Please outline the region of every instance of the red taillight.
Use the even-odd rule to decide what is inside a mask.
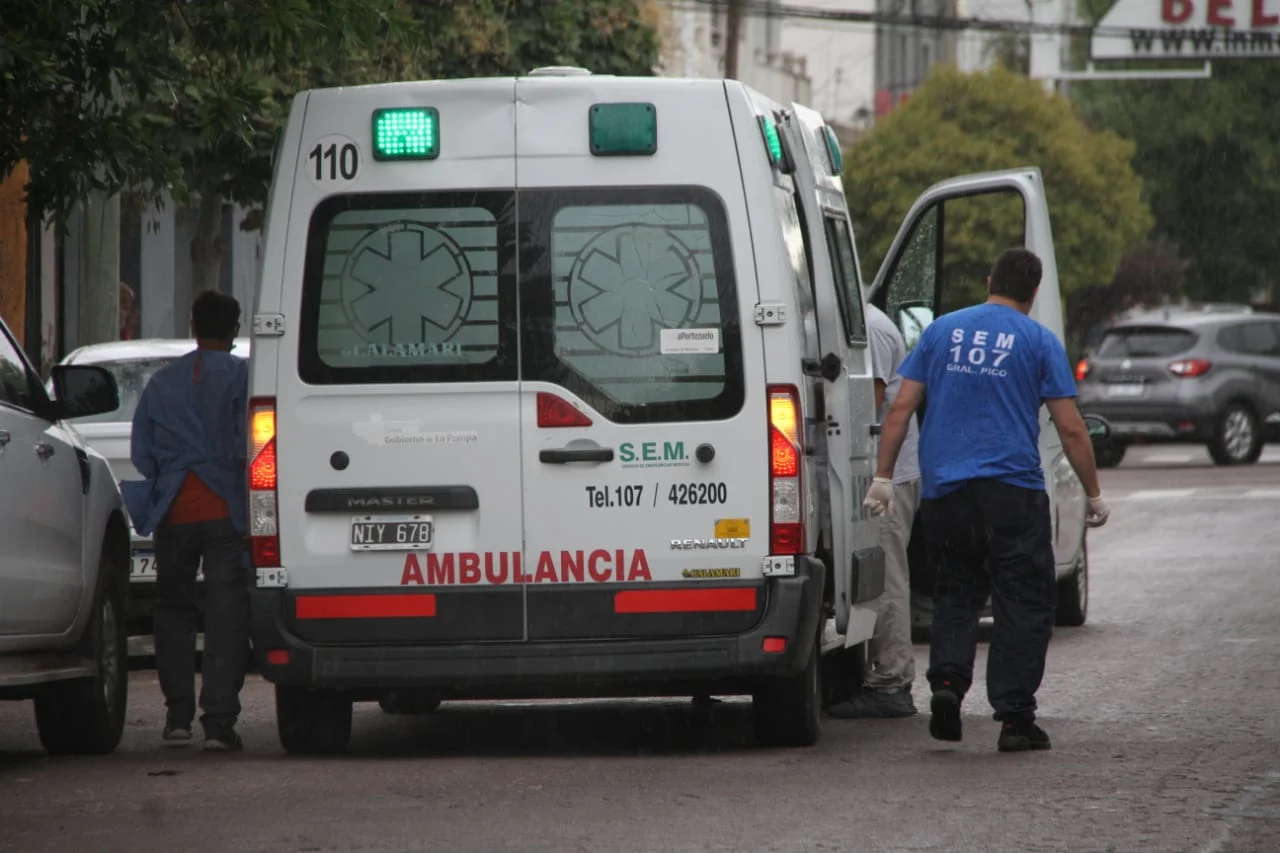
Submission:
[[[804,549],[803,496],[801,485],[801,459],[803,455],[803,431],[798,389],[791,385],[770,385],[767,392],[769,411],[770,496],[771,502],[770,529],[770,553],[774,555],[800,554]]]
[[[787,638],[783,637],[770,636],[763,639],[762,644],[762,652],[770,654],[775,654],[785,652],[787,645]]]
[[[1211,364],[1207,361],[1199,359],[1178,360],[1169,365],[1169,369],[1174,375],[1185,378],[1190,377],[1197,377],[1206,374],[1211,368]]]
[[[278,487],[277,468],[276,408],[274,398],[252,398],[249,407],[248,525],[251,545],[252,562],[255,568],[272,568],[281,566],[281,560],[277,520],[277,491]]]
[[[537,426],[541,428],[577,427],[588,427],[592,425],[592,420],[571,404],[556,395],[540,391],[536,396]]]
[[[1082,381],[1086,379],[1090,371],[1091,367],[1088,360],[1083,358],[1078,361],[1075,370],[1075,377],[1077,381]]]

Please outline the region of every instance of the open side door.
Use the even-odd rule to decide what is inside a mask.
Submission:
[[[1030,316],[1063,339],[1063,326],[1059,282],[1048,206],[1041,171],[1036,166],[950,178],[927,189],[913,204],[895,238],[869,294],[869,300],[887,313],[902,331],[909,351],[929,324],[940,315],[985,300],[985,277],[995,258],[972,258],[965,256],[966,242],[973,233],[1008,234],[1004,247],[1020,244],[1040,257],[1043,268],[1041,286]],[[1040,454],[1056,532],[1055,460],[1061,453],[1061,440],[1051,425],[1046,406],[1041,408]],[[913,589],[918,589],[916,566],[912,566]]]
[[[821,376],[825,413],[826,471],[830,505],[830,528],[823,532],[832,556],[835,628],[849,646],[869,638],[874,628],[874,612],[869,609],[851,630],[850,619],[854,604],[875,598],[883,591],[884,561],[875,520],[861,507],[861,498],[874,472],[876,445],[872,430],[875,419],[872,369],[867,337],[860,271],[838,164],[834,162],[821,114],[797,104],[785,115],[783,125],[792,151],[803,151],[811,168],[795,171],[797,201],[812,259],[812,282],[821,361],[808,369]]]

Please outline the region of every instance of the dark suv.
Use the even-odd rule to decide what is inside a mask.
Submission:
[[[1081,411],[1101,415],[1111,423],[1113,439],[1097,454],[1099,467],[1112,467],[1120,463],[1129,442],[1205,443],[1215,464],[1253,464],[1260,456],[1264,442],[1280,439],[1280,314],[1205,314],[1172,315],[1162,320],[1147,319],[1120,324],[1106,331],[1095,353],[1076,367]]]

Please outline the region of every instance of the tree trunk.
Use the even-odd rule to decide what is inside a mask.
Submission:
[[[224,259],[223,220],[223,201],[217,193],[209,192],[201,195],[199,205],[196,232],[191,244],[192,272],[192,297],[208,290],[221,290],[221,270]]]

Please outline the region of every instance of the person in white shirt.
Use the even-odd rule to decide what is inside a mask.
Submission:
[[[863,691],[852,699],[830,706],[828,713],[838,718],[889,718],[914,716],[917,712],[911,692],[915,671],[914,654],[911,638],[910,582],[907,550],[920,497],[920,470],[917,453],[918,427],[913,415],[894,471],[892,508],[880,517],[879,539],[885,555],[885,586],[883,594],[877,599],[877,621],[870,645]],[[903,382],[898,370],[908,354],[904,339],[890,318],[873,305],[867,304],[867,325],[872,361],[878,421],[882,421]]]

